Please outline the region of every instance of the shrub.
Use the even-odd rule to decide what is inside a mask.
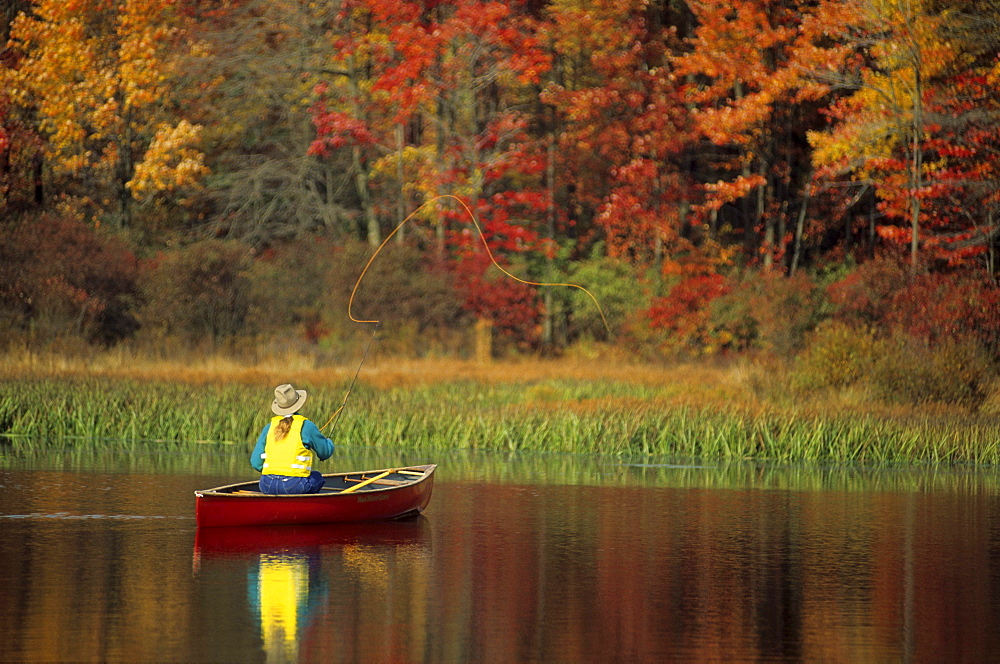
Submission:
[[[257,332],[263,336],[296,344],[317,344],[325,340],[335,328],[331,321],[337,316],[346,317],[346,302],[342,309],[334,310],[334,303],[341,304],[331,292],[328,277],[338,249],[327,239],[314,237],[274,246],[266,250],[252,265],[248,274],[252,284],[251,310]]]
[[[856,327],[865,327],[875,329],[884,329],[889,314],[893,309],[895,296],[907,287],[909,280],[907,269],[896,261],[879,258],[864,263],[842,279],[831,284],[827,289],[827,296],[833,308],[832,317]]]
[[[49,340],[75,334],[92,342],[114,343],[132,334],[137,326],[134,316],[135,298],[138,292],[138,261],[124,242],[114,237],[103,235],[82,222],[62,217],[46,215],[34,220],[24,221],[5,228],[0,246],[0,308],[13,331],[30,331],[37,340]]]
[[[608,334],[601,316],[602,311],[611,330],[611,340],[616,341],[623,336],[642,336],[639,312],[649,306],[649,293],[638,278],[635,270],[622,260],[598,255],[604,248],[599,244],[589,258],[575,263],[568,275],[567,281],[585,288],[591,293],[600,305],[600,310],[586,293],[578,289],[561,288],[555,292],[568,299],[570,309],[572,313],[569,334],[570,339],[608,339]]]
[[[977,274],[954,273],[922,275],[917,277],[893,297],[891,309],[885,314],[886,324],[890,331],[902,333],[934,346],[944,343],[959,344],[967,340],[976,342],[992,354],[995,359],[1000,359],[1000,290]]]
[[[421,355],[429,350],[428,339],[441,339],[454,344],[456,335],[461,337],[471,323],[469,315],[463,308],[463,299],[456,289],[456,278],[428,252],[409,245],[388,244],[371,264],[355,294],[351,313],[355,319],[382,321],[381,333],[389,349]],[[358,327],[347,316],[351,293],[373,250],[363,243],[350,243],[335,250],[329,257],[329,266],[325,276],[324,318],[330,329],[346,335]]]
[[[822,318],[825,301],[823,294],[808,275],[801,273],[788,277],[777,272],[749,273],[734,281],[731,290],[712,302],[712,324],[716,334],[728,341],[730,346],[738,350],[755,346],[783,358],[792,358],[805,344],[806,336]]]
[[[976,341],[944,341],[935,348],[919,339],[898,335],[878,343],[878,358],[873,367],[872,384],[881,396],[887,400],[913,404],[930,403],[934,402],[959,405],[973,410],[979,407],[989,395],[993,384],[996,364]]]
[[[785,358],[791,358],[804,347],[807,334],[813,330],[821,318],[824,299],[822,292],[804,271],[788,277],[776,272],[768,272],[759,277],[756,291],[752,295],[750,301],[758,326],[760,346]]]
[[[717,298],[710,303],[710,325],[720,349],[738,352],[747,350],[755,344],[759,337],[758,323],[751,306],[748,295],[750,285],[740,280],[732,280],[732,285],[726,294]]]
[[[957,343],[966,340],[975,340],[996,359],[1000,359],[1000,290],[978,273],[961,272],[925,274],[911,278],[906,268],[892,261],[881,259],[864,264],[828,289],[829,298],[834,308],[833,317],[855,326],[868,326],[886,336],[898,334],[915,338],[931,346],[947,341]]]
[[[792,382],[795,387],[806,389],[845,388],[866,380],[870,376],[876,361],[877,344],[874,333],[869,328],[856,328],[839,321],[830,320],[819,324],[809,338],[807,346],[794,360]]]
[[[250,252],[246,245],[235,241],[206,240],[182,248],[161,253],[148,264],[143,286],[145,304],[140,315],[145,334],[176,336],[195,346],[209,344],[214,347],[231,337],[251,333],[254,329],[248,324],[251,305]],[[273,297],[282,297],[278,292]]]
[[[694,345],[702,347],[712,347],[714,343],[711,327],[711,303],[731,290],[730,286],[721,275],[712,273],[690,276],[676,283],[665,297],[657,298],[647,312],[652,328],[668,331],[673,337],[676,344],[683,346]]]

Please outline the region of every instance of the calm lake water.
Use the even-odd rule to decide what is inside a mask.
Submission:
[[[425,516],[407,522],[344,526],[196,530],[193,490],[254,477],[237,449],[192,453],[56,454],[38,458],[0,457],[0,660],[143,661],[506,662],[715,661],[948,662],[1000,660],[1000,473],[992,469],[872,469],[636,462],[568,456],[426,455],[391,458],[375,451],[338,452],[324,470],[374,468],[404,463],[438,462],[434,494]]]

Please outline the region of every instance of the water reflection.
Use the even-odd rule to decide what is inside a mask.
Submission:
[[[259,616],[261,637],[268,662],[296,661],[298,657],[299,630],[308,628],[315,608],[326,599],[326,587],[318,573],[318,557],[299,554],[260,554],[257,566],[252,568],[248,580],[248,600]]]
[[[763,466],[704,468],[678,464],[619,466],[605,460],[521,457],[506,472],[501,461],[480,468],[444,465],[427,515],[410,523],[194,529],[192,490],[225,483],[199,474],[69,471],[0,469],[0,659],[62,661],[570,661],[999,661],[995,635],[1000,629],[1000,492],[996,471],[895,469],[778,468]]]
[[[199,529],[196,534],[193,558],[194,575],[235,579],[245,576],[247,605],[255,621],[265,662],[283,662],[329,658],[331,641],[336,644],[336,652],[365,651],[380,643],[368,634],[390,633],[395,623],[391,613],[360,618],[372,605],[390,606],[399,593],[419,595],[428,576],[428,526],[425,516],[408,520],[384,523]]]

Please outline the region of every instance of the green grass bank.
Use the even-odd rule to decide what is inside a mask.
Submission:
[[[323,429],[340,445],[423,451],[471,450],[556,452],[626,456],[645,455],[739,460],[824,461],[839,463],[935,463],[993,465],[1000,461],[1000,419],[955,409],[893,408],[833,400],[803,401],[759,395],[758,381],[732,369],[641,369],[603,374],[577,365],[568,369],[538,364],[496,368],[417,366],[375,368],[355,386],[341,418]],[[152,444],[173,449],[196,445],[250,447],[269,415],[268,405],[273,385],[283,381],[265,369],[258,373],[206,372],[170,376],[164,371],[147,371],[145,378],[123,371],[62,369],[0,376],[0,449],[12,452],[75,448],[127,450]],[[304,368],[293,382],[311,392],[304,413],[322,427],[342,403],[353,371]]]

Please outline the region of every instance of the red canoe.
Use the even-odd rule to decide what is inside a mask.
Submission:
[[[431,497],[435,464],[399,468],[324,475],[326,481],[323,491],[314,494],[270,495],[260,493],[257,481],[246,482],[195,492],[197,527],[338,523],[397,519],[420,514],[426,507]]]

